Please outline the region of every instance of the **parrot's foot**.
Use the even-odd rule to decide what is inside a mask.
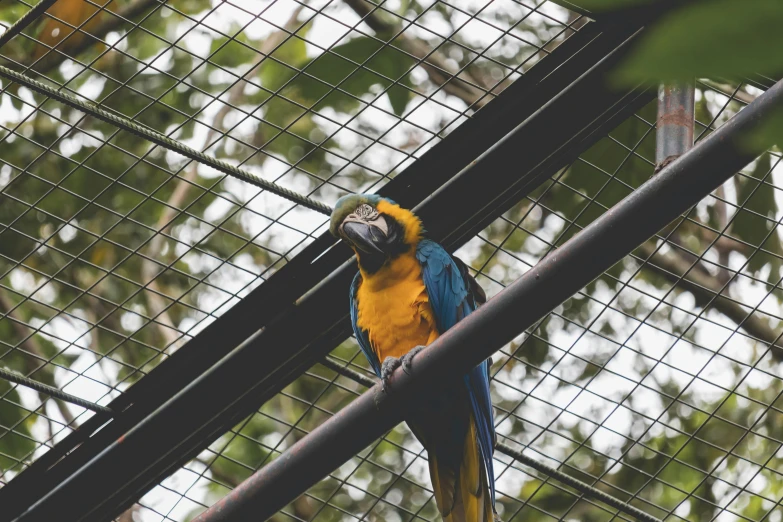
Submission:
[[[681,156],[682,155],[673,155],[666,157],[663,161],[656,165],[654,171],[654,175],[661,171],[662,170]]]
[[[415,355],[426,347],[420,345],[413,348],[401,358],[401,364],[406,374],[410,374],[412,367],[412,360]]]
[[[381,368],[381,375],[382,391],[387,392],[389,388],[389,379],[393,373],[401,364],[401,359],[393,357],[387,357],[383,362]]]

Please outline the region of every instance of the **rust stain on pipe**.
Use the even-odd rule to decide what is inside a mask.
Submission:
[[[666,113],[660,116],[658,120],[657,127],[659,127],[666,125],[673,125],[685,127],[693,129],[694,125],[693,115],[687,113],[684,107],[680,106],[676,111]]]
[[[692,83],[677,85],[663,85],[659,88],[658,99],[658,111],[656,125],[656,173],[665,163],[669,163],[686,152],[693,146],[694,134],[694,121],[695,91]]]

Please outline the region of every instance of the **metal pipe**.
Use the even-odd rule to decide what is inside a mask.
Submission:
[[[751,143],[744,138],[759,127],[762,118],[783,104],[783,81],[778,83],[707,138],[607,212],[464,320],[448,331],[414,358],[410,373],[397,370],[390,379],[391,393],[382,393],[377,385],[354,401],[252,476],[195,520],[199,522],[216,522],[267,519],[402,420],[406,404],[431,387],[462,374],[489,356],[621,259],[640,244],[723,183],[769,146],[758,139]]]
[[[692,82],[679,84],[663,84],[659,87],[658,98],[658,106],[656,126],[656,172],[659,171],[671,162],[692,148],[694,139],[694,101],[695,91],[694,84]]]

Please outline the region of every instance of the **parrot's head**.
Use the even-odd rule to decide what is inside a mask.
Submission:
[[[342,197],[338,200],[331,215],[330,224],[330,231],[333,235],[346,241],[354,250],[363,269],[368,272],[375,272],[388,261],[414,248],[421,238],[423,229],[420,219],[409,210],[404,209],[389,199],[373,194],[353,194]]]

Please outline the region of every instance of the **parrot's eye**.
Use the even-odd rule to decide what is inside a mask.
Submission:
[[[377,217],[378,213],[376,209],[371,206],[367,204],[361,204],[355,209],[354,214],[358,217],[363,220],[368,221],[372,220]]]

